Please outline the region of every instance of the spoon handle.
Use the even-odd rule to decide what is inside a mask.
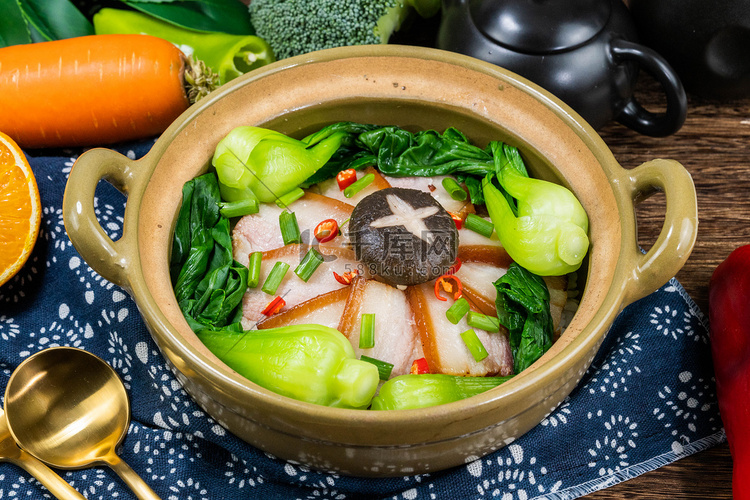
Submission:
[[[44,486],[49,490],[52,495],[61,500],[85,500],[85,498],[66,481],[43,463],[23,450],[11,461],[25,470],[38,480]]]
[[[160,500],[160,498],[148,485],[126,462],[116,456],[106,462],[127,485],[133,492],[139,500]]]

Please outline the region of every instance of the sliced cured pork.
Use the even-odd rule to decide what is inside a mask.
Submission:
[[[262,259],[259,285],[255,288],[248,288],[243,298],[242,308],[243,312],[242,324],[244,328],[249,329],[255,328],[260,320],[264,319],[262,312],[275,296],[281,296],[286,304],[280,311],[284,311],[313,298],[326,293],[346,286],[335,279],[333,272],[343,273],[353,269],[358,269],[358,262],[354,259],[352,250],[337,248],[330,248],[323,261],[306,283],[293,272],[307,253],[308,247],[296,244],[291,244],[284,247],[264,252]],[[262,286],[276,262],[285,262],[290,266],[275,295],[270,295],[262,291]]]
[[[463,201],[454,199],[443,186],[442,182],[447,176],[417,177],[402,177],[384,176],[385,180],[393,187],[398,187],[418,190],[428,193],[449,212],[463,215],[474,212],[474,208],[469,199]]]
[[[234,258],[240,263],[247,265],[250,253],[258,251],[264,252],[283,247],[284,244],[279,225],[279,215],[285,210],[272,203],[262,203],[259,208],[259,212],[242,217],[237,223],[232,233]],[[322,221],[328,219],[335,219],[340,226],[349,218],[354,206],[338,200],[308,192],[301,198],[290,204],[286,209],[295,214],[300,231],[302,245],[317,244],[314,235],[314,229]],[[325,247],[344,247],[349,245],[345,235],[340,235],[330,241],[321,245]]]
[[[392,376],[409,373],[412,362],[416,359],[423,357],[421,343],[411,308],[404,291],[389,285],[370,279],[358,278],[353,284],[338,328],[351,342],[358,357],[364,355],[393,364]],[[374,314],[374,347],[364,349],[359,347],[362,314]]]
[[[310,188],[311,191],[315,192],[327,197],[353,205],[355,205],[368,195],[378,190],[386,188],[390,186],[382,174],[372,167],[368,167],[357,171],[357,180],[369,174],[374,174],[374,180],[371,184],[360,191],[350,198],[347,198],[339,187],[335,178],[328,179]]]
[[[317,324],[337,329],[342,318],[350,291],[349,287],[343,287],[338,289],[319,295],[273,315],[260,320],[257,325],[258,329],[262,329],[301,324]]]
[[[474,327],[475,332],[487,351],[489,356],[477,363],[464,343],[460,333],[470,329],[465,316],[455,325],[446,318],[446,311],[453,302],[449,300],[443,301],[437,299],[430,283],[409,287],[407,293],[419,331],[425,357],[432,373],[441,373],[464,376],[490,376],[495,375],[506,376],[512,374],[513,362],[506,330],[492,334]]]

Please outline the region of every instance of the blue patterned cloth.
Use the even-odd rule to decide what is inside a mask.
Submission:
[[[571,499],[616,484],[725,440],[716,400],[706,320],[675,279],[652,295],[626,308],[616,321],[582,382],[554,413],[527,434],[501,450],[462,466],[441,472],[400,478],[365,479],[318,472],[268,455],[233,436],[202,411],[181,388],[161,356],[146,329],[131,298],[123,290],[101,278],[81,259],[65,233],[61,208],[65,183],[78,151],[55,156],[39,156],[34,151],[29,160],[38,182],[43,206],[41,233],[32,257],[20,273],[0,289],[0,382],[3,391],[14,368],[24,359],[42,349],[58,345],[75,346],[96,354],[112,365],[124,381],[132,402],[132,422],[118,454],[165,500],[213,499],[404,499],[413,500],[473,498],[526,499]],[[61,472],[67,481],[89,499],[134,498],[125,485],[107,467]],[[47,491],[24,471],[5,462],[0,465],[0,498],[52,498]],[[102,225],[113,239],[122,235],[124,196],[104,182],[97,190],[96,210]],[[154,142],[148,140],[117,148],[132,159],[144,155]]]

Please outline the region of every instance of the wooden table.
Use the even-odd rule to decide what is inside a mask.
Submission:
[[[677,277],[704,314],[708,315],[708,284],[714,269],[734,249],[744,244],[750,244],[750,99],[730,101],[711,100],[688,94],[689,106],[686,123],[676,135],[663,138],[651,138],[637,134],[616,123],[609,124],[599,131],[623,168],[633,168],[648,160],[661,157],[677,160],[691,173],[696,188],[699,213],[698,238],[692,254]],[[728,445],[723,444],[589,496],[588,498],[608,499],[629,497],[641,499],[662,498],[731,499],[731,460]],[[643,202],[637,210],[640,243],[646,248],[654,242],[661,228],[665,207],[664,195],[659,194]],[[655,111],[663,108],[659,85],[645,76],[639,83],[636,94],[646,108]]]
[[[698,238],[691,256],[677,277],[703,313],[708,315],[708,284],[714,269],[734,249],[744,244],[750,244],[750,99],[727,101],[707,99],[688,93],[688,115],[684,125],[674,136],[654,138],[638,134],[615,122],[605,126],[599,132],[623,168],[633,168],[651,159],[666,158],[679,161],[692,175],[697,193],[699,216]],[[619,499],[624,498],[653,499],[675,498],[682,499],[731,499],[731,458],[727,444],[722,444],[646,474],[587,496],[593,499]],[[664,194],[658,194],[643,202],[637,209],[639,242],[646,249],[655,241],[662,227],[665,210]],[[419,21],[405,34],[396,33],[390,42],[433,47],[440,20],[436,18]],[[637,99],[648,109],[657,113],[664,110],[664,97],[659,85],[646,74],[640,74],[636,90]]]
[[[714,269],[737,247],[750,243],[750,98],[732,101],[707,99],[688,93],[688,114],[684,126],[674,135],[661,138],[642,136],[615,122],[605,126],[599,132],[623,168],[633,168],[651,159],[666,158],[679,161],[692,175],[697,193],[699,216],[698,236],[693,252],[677,278],[704,314],[708,315],[708,284]],[[672,498],[687,499],[732,499],[731,482],[732,462],[727,444],[722,444],[646,474],[590,495],[591,499],[619,499],[623,498],[656,499]],[[639,241],[642,247],[649,248],[661,231],[665,210],[664,194],[658,194],[644,201],[637,209]],[[403,35],[396,33],[390,42],[433,47],[440,21],[437,15],[434,19],[419,21]],[[637,99],[650,111],[664,111],[664,97],[659,85],[645,73],[639,76],[636,92]]]

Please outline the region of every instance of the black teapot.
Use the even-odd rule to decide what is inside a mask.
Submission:
[[[596,129],[613,119],[642,134],[653,136],[665,136],[677,132],[686,120],[687,98],[679,78],[666,61],[655,51],[637,43],[637,33],[629,11],[622,0],[443,0],[442,13],[436,44],[438,48],[466,54],[498,65],[522,76],[543,87],[568,104]],[[666,96],[666,113],[654,113],[645,109],[634,97],[634,89],[640,67],[651,74],[660,84]]]

